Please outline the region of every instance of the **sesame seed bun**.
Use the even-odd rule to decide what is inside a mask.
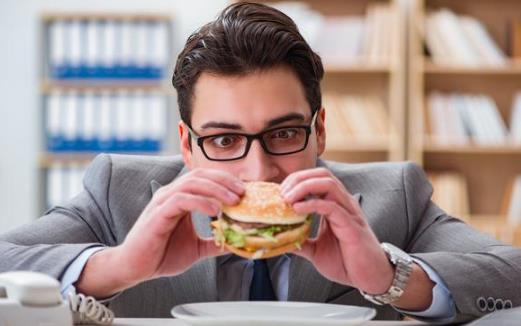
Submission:
[[[238,205],[232,206],[223,205],[222,212],[231,218],[239,222],[252,223],[279,224],[295,224],[304,222],[307,218],[307,214],[297,214],[290,205],[285,202],[280,192],[280,185],[276,183],[256,181],[257,182],[249,182],[245,184],[245,193]]]
[[[267,258],[280,255],[300,248],[301,244],[308,238],[310,231],[310,223],[308,219],[308,215],[298,214],[282,198],[279,184],[267,182],[250,182],[245,184],[246,192],[237,206],[223,206],[221,217],[211,223],[217,244],[235,254],[248,259],[254,259]],[[241,233],[253,229],[253,233],[243,233],[240,241],[232,244],[224,234],[231,229],[242,229]],[[260,233],[265,227],[277,226],[280,228],[278,232],[268,237]]]

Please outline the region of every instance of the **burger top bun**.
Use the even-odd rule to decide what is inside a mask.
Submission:
[[[252,223],[279,224],[295,224],[304,222],[307,218],[307,214],[297,214],[290,205],[286,203],[282,197],[279,184],[270,182],[256,181],[245,183],[245,193],[238,205],[232,206],[223,205],[222,212],[231,218],[239,222]]]

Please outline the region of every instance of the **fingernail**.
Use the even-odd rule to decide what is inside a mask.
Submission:
[[[244,190],[244,184],[239,182],[236,182],[234,183],[236,188],[241,192],[245,191]]]
[[[296,204],[292,206],[294,211],[299,214],[301,213],[305,213],[306,212],[301,212],[301,206],[296,203]]]
[[[239,201],[239,197],[235,194],[231,192],[227,192],[227,196],[233,203],[234,201],[234,203]]]

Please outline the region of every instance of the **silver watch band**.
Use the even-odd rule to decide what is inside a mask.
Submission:
[[[400,298],[404,291],[406,285],[412,272],[413,262],[412,258],[402,250],[391,244],[387,243],[382,243],[381,245],[388,257],[390,261],[395,267],[395,273],[394,278],[390,287],[384,294],[372,295],[360,290],[360,292],[364,298],[378,305],[390,304]]]

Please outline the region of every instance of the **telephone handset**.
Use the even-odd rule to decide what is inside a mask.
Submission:
[[[0,273],[0,326],[38,325],[53,326],[70,326],[74,324],[90,323],[104,325],[110,325],[113,320],[113,313],[107,308],[99,303],[94,298],[81,295],[70,295],[68,300],[63,301],[60,292],[60,283],[50,276],[36,272],[22,271]]]

